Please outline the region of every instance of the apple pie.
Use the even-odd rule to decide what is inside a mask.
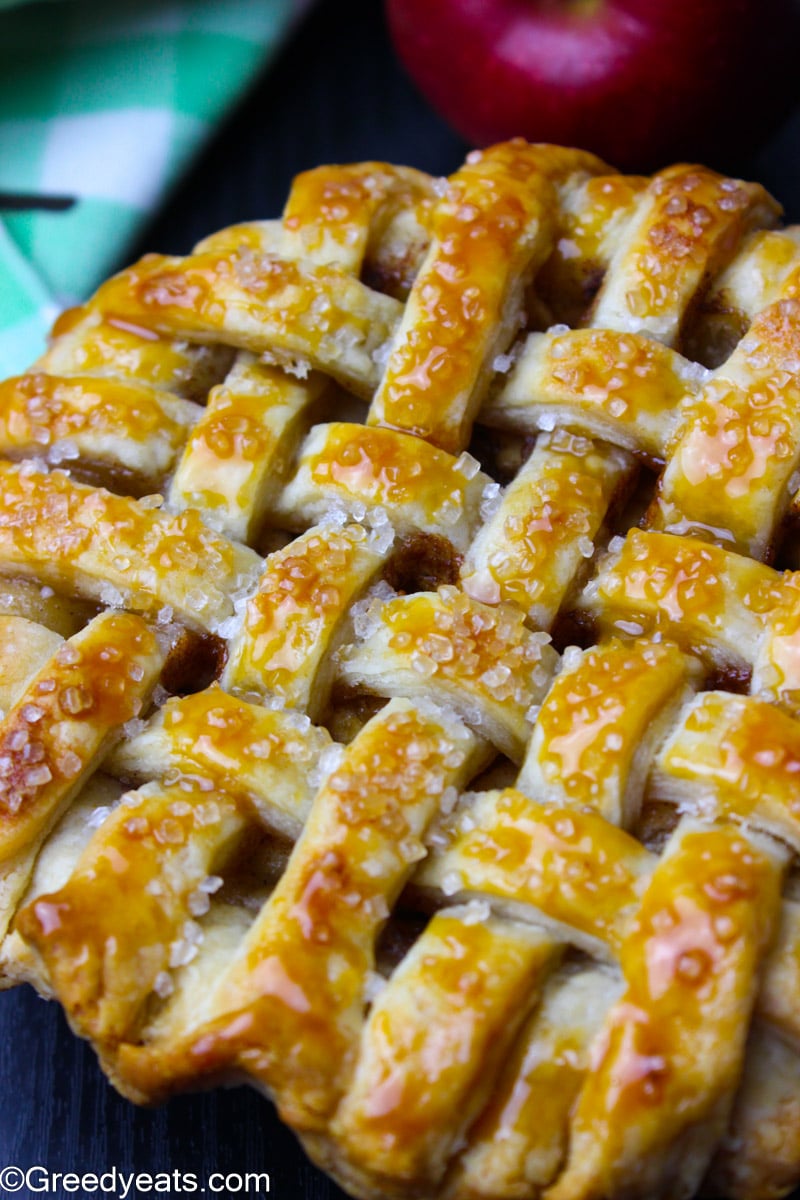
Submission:
[[[476,152],[447,180],[380,163],[317,168],[296,178],[282,218],[225,228],[184,257],[147,256],[58,320],[48,352],[25,374],[0,384],[0,967],[5,986],[25,981],[59,1002],[118,1090],[140,1104],[220,1080],[245,1079],[268,1095],[319,1166],[363,1200],[647,1200],[705,1195],[768,1200],[800,1181],[800,552],[800,228],[781,228],[779,207],[760,186],[681,164],[648,178],[621,176],[589,153],[514,141]]]

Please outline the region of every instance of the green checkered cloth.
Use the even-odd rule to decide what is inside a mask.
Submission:
[[[47,329],[59,309],[87,296],[121,259],[142,225],[214,127],[277,48],[289,25],[306,3],[302,0],[59,0],[8,7],[8,0],[0,1],[0,192],[77,197],[73,208],[63,212],[7,212],[0,215],[0,378],[23,370],[43,349]]]

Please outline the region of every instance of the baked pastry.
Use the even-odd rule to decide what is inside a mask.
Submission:
[[[756,1199],[784,1194],[800,1179],[800,914],[795,857],[800,848],[800,591],[791,522],[800,482],[800,230],[778,228],[779,209],[762,188],[687,165],[646,178],[621,177],[590,154],[516,141],[474,153],[449,181],[378,163],[313,170],[295,180],[282,221],[253,222],[214,234],[187,258],[145,257],[56,324],[51,349],[29,373],[0,386],[0,777],[2,973],[57,998],[118,1089],[140,1103],[237,1075],[267,1092],[314,1158],[355,1196],[578,1200],[711,1194]]]

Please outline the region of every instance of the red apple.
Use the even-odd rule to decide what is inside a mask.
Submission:
[[[466,139],[481,145],[515,136],[588,148],[621,168],[648,168],[673,159],[704,155],[713,161],[753,148],[785,112],[789,99],[798,97],[796,64],[799,47],[797,9],[792,0],[386,0],[390,29],[401,58],[427,99]]]

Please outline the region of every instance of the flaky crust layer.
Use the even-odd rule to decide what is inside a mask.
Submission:
[[[754,1200],[781,1195],[800,1180],[800,917],[795,866],[800,840],[800,575],[791,569],[800,462],[800,238],[762,188],[695,166],[673,166],[648,179],[621,176],[588,153],[515,141],[472,154],[449,180],[379,163],[319,168],[295,179],[283,217],[214,233],[186,258],[146,256],[57,323],[49,352],[26,374],[0,384],[0,962],[4,984],[27,981],[59,1001],[120,1091],[141,1103],[184,1089],[243,1077],[271,1097],[314,1159],[354,1195],[372,1200],[646,1200],[709,1193]]]

